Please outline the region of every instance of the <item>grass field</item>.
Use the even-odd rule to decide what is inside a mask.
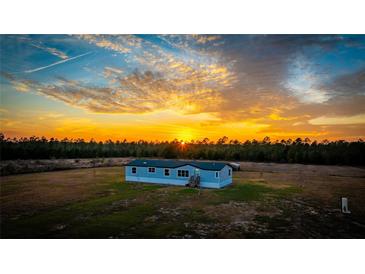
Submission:
[[[0,177],[1,183],[1,238],[8,238],[365,238],[365,172],[363,168],[241,163],[243,171],[234,173],[234,182],[232,186],[219,190],[205,189],[201,191],[187,188],[124,182],[124,170],[120,167],[105,167],[16,175]],[[339,209],[339,199],[344,196],[349,198],[351,214],[343,215]]]

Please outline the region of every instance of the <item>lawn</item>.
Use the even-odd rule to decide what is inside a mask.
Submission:
[[[311,195],[314,189],[288,179],[282,173],[283,181],[266,171],[255,175],[251,172],[235,172],[233,185],[221,190],[205,189],[201,190],[179,187],[125,182],[123,167],[105,167],[29,174],[0,177],[1,181],[1,238],[8,238],[353,238],[364,237],[363,222],[363,211],[354,208],[354,214],[347,216],[342,215],[332,202],[331,198],[325,203],[322,196]],[[334,194],[329,189],[328,194]]]

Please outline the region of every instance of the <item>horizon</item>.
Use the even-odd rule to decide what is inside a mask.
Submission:
[[[215,141],[224,136],[228,136],[230,140],[262,140],[268,135],[272,140],[308,138],[312,141],[335,140],[355,141],[365,138],[365,35],[1,35],[0,45],[1,81],[0,130],[6,137],[15,138],[36,136],[61,139],[66,138],[102,141],[126,139],[130,142],[139,140],[164,142],[176,139],[187,143],[208,138]]]
[[[247,143],[270,144],[284,143],[289,144],[293,144],[299,142],[305,144],[315,144],[313,143],[322,144],[339,142],[354,143],[358,142],[362,143],[364,142],[363,138],[359,138],[355,140],[336,139],[334,140],[325,139],[321,140],[311,139],[307,137],[288,138],[277,139],[273,139],[266,135],[263,139],[232,139],[227,136],[223,136],[217,139],[211,139],[207,138],[187,140],[178,139],[176,138],[172,140],[145,140],[147,139],[129,140],[124,137],[112,139],[100,140],[93,138],[89,139],[79,138],[71,138],[65,137],[61,139],[54,137],[38,136],[34,135],[32,136],[10,137],[5,135],[0,132],[0,140],[10,141],[11,142],[16,141],[20,142],[25,141],[29,141],[33,139],[40,141],[45,138],[47,142],[53,141],[64,142],[62,141],[75,142],[82,141],[86,143],[97,142],[101,142],[105,143],[110,141],[113,142],[128,143],[126,144],[144,142],[156,144],[168,143],[172,144],[185,145],[204,144],[211,145],[223,144],[228,145],[236,145],[238,144],[243,145]],[[223,138],[225,140],[222,142]]]

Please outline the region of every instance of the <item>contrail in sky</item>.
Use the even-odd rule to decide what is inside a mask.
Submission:
[[[47,68],[51,67],[67,62],[81,57],[89,54],[93,52],[90,52],[92,51],[85,53],[77,56],[62,60],[59,61],[46,66],[41,67],[29,70],[24,71],[24,73],[31,73],[46,69]]]

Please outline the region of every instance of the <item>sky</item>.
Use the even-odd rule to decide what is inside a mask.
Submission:
[[[101,140],[141,140],[160,141],[177,139],[186,141],[201,140],[206,137],[213,141],[223,136],[239,140],[256,139],[261,140],[268,135],[273,140],[304,138],[315,140],[355,140],[365,137],[365,35],[0,35],[0,130],[7,138],[38,136],[62,138],[77,138]]]

